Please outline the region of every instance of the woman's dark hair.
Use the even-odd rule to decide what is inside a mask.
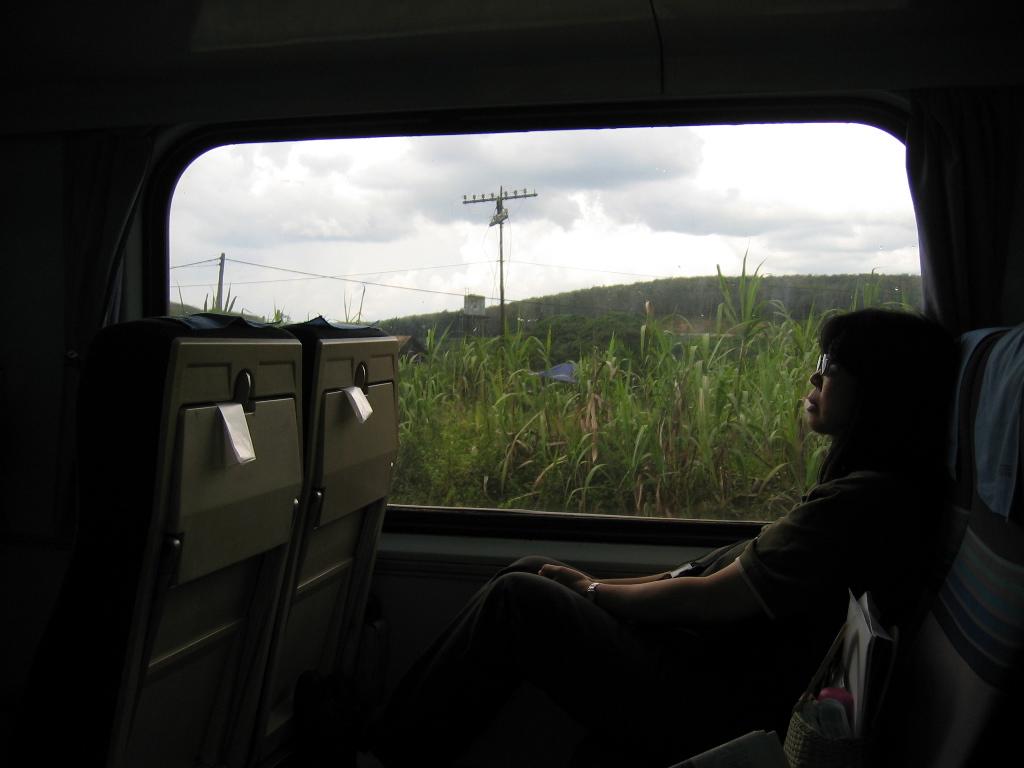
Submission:
[[[950,335],[938,324],[920,315],[906,312],[875,309],[867,309],[831,317],[823,325],[820,336],[821,349],[854,378],[856,384],[854,414],[848,429],[835,438],[822,466],[819,478],[822,482],[859,470],[896,471],[927,475],[940,470],[945,456],[956,361],[956,346]]]

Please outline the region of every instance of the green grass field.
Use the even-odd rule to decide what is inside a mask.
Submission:
[[[391,500],[397,503],[515,508],[664,517],[771,520],[785,513],[814,482],[827,442],[804,428],[801,405],[818,353],[818,333],[825,316],[812,312],[804,319],[793,319],[781,304],[758,301],[759,277],[745,274],[733,291],[724,289],[715,333],[673,333],[679,324],[649,312],[637,345],[628,346],[613,338],[605,349],[582,350],[577,360],[577,385],[549,382],[532,373],[564,361],[551,359],[551,340],[515,334],[502,338],[448,340],[433,333],[427,337],[428,354],[419,362],[403,362],[400,372],[400,448]],[[854,307],[873,303],[870,285],[856,298]]]

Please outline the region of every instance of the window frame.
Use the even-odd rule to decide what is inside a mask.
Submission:
[[[293,120],[211,125],[192,128],[171,139],[154,168],[143,208],[142,310],[147,315],[165,315],[169,310],[170,220],[171,201],[178,182],[187,167],[201,155],[220,146],[248,143],[402,136],[418,136],[646,127],[687,127],[760,123],[857,123],[883,130],[904,143],[910,113],[909,104],[899,93],[881,92],[843,97],[757,99],[588,105],[419,112],[398,115],[342,116],[328,120]],[[755,536],[765,521],[722,521],[687,518],[652,518],[540,510],[389,504],[383,530],[390,532],[560,540],[565,541],[716,546]]]

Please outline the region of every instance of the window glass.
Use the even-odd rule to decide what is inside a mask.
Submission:
[[[316,141],[226,146],[205,153],[184,172],[171,204],[170,312],[219,310],[279,323],[316,317],[378,324],[402,340],[400,453],[391,499],[403,503],[725,519],[773,519],[786,511],[814,480],[826,443],[803,427],[801,400],[817,355],[817,330],[826,314],[872,304],[915,308],[921,303],[917,235],[900,141],[876,129],[855,124],[630,129]]]

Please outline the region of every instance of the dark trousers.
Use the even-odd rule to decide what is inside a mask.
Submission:
[[[557,561],[528,556],[503,569],[484,585],[401,681],[385,713],[375,752],[389,766],[450,763],[486,726],[520,683],[530,681],[598,738],[633,755],[632,765],[666,765],[745,732],[736,728],[766,727],[763,716],[733,718],[736,703],[751,695],[745,675],[732,674],[720,651],[736,650],[733,642],[716,643],[687,630],[645,628],[621,622],[587,599],[536,573],[544,563]]]

